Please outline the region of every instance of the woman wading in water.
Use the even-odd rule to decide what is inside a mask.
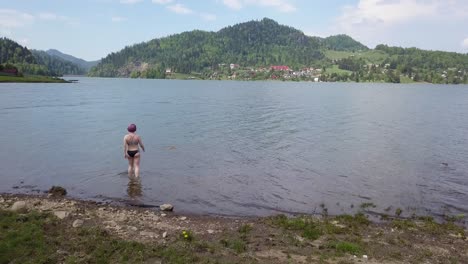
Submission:
[[[141,146],[142,150],[145,151],[145,148],[141,139],[141,137],[136,134],[136,124],[130,124],[127,129],[129,133],[124,136],[124,153],[126,160],[127,158],[129,163],[128,172],[129,176],[131,176],[133,170],[135,177],[139,177],[140,165],[140,159],[139,146]]]

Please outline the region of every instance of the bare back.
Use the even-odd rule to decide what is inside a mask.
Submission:
[[[128,147],[127,146],[127,150],[133,151],[138,150],[139,150],[139,145],[141,145],[141,140],[139,136],[133,133],[132,133],[125,135],[124,140]]]

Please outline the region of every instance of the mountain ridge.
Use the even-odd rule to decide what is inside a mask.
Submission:
[[[59,57],[60,58],[64,60],[72,62],[80,66],[86,70],[87,71],[92,67],[96,66],[100,61],[101,60],[91,61],[87,61],[83,59],[79,58],[76,57],[72,55],[66,54],[56,49],[49,49],[45,51],[45,52],[50,55]]]

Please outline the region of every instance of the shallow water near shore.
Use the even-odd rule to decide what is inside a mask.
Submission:
[[[0,155],[0,192],[31,192],[47,190],[52,185],[64,186],[72,197],[154,205],[167,202],[174,204],[177,211],[198,214],[241,215],[268,215],[280,212],[303,213],[318,213],[323,203],[331,214],[355,212],[363,202],[378,205],[367,209],[377,213],[392,213],[400,207],[404,214],[454,215],[468,212],[468,86],[417,84],[412,85],[335,83],[256,82],[155,80],[80,78],[77,84],[0,84],[0,91],[0,145],[4,148]],[[136,123],[147,149],[142,155],[141,180],[129,179],[126,173],[127,163],[123,156],[122,139],[129,123]]]

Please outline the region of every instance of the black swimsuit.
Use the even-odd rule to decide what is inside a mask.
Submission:
[[[140,151],[136,150],[132,150],[134,151],[128,150],[127,153],[129,156],[133,158],[134,156],[135,158],[135,155]]]

